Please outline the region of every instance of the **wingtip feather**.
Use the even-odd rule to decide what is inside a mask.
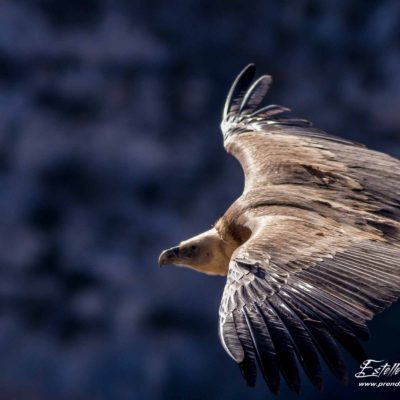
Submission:
[[[235,79],[229,91],[224,105],[223,114],[223,120],[225,119],[231,109],[233,102],[239,97],[240,99],[240,92],[247,90],[255,75],[256,67],[254,63],[250,63],[241,71]],[[244,94],[242,92],[242,97]]]

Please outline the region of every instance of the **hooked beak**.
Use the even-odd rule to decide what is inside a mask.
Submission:
[[[166,250],[161,253],[159,257],[159,264],[160,268],[163,265],[170,264],[174,264],[174,261],[179,257],[179,253],[180,251],[179,246],[177,246]]]

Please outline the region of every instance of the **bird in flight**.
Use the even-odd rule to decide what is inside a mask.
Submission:
[[[254,387],[258,370],[272,392],[278,394],[281,376],[293,392],[300,392],[299,365],[319,391],[323,388],[321,359],[342,384],[347,382],[347,371],[339,344],[360,363],[367,358],[360,342],[369,338],[366,322],[395,302],[400,294],[400,161],[383,153],[371,150],[357,143],[329,135],[311,126],[308,121],[291,117],[287,108],[276,105],[260,105],[271,84],[271,76],[265,75],[255,80],[255,66],[251,63],[236,78],[226,98],[221,126],[225,150],[239,160],[244,171],[245,179],[244,191],[212,228],[161,253],[159,263],[185,266],[207,274],[227,276],[219,311],[219,336],[224,349],[238,365],[247,384]]]

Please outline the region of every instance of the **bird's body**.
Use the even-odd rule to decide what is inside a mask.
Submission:
[[[288,109],[278,106],[259,107],[272,79],[265,75],[251,85],[255,66],[249,65],[237,78],[228,96],[221,125],[226,150],[238,159],[245,173],[245,185],[243,193],[211,229],[163,253],[160,262],[181,264],[209,274],[228,275],[220,309],[220,337],[225,350],[240,366],[244,377],[251,386],[256,382],[256,363],[271,390],[277,393],[281,374],[293,391],[299,392],[300,382],[297,363],[301,364],[313,384],[321,390],[322,378],[318,352],[341,382],[346,382],[346,369],[337,342],[361,362],[366,355],[358,341],[369,337],[365,322],[397,300],[400,290],[400,161],[385,154],[367,149],[362,145],[328,135],[312,127],[307,121],[279,116]]]

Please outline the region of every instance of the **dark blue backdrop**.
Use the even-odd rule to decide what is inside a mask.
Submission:
[[[229,84],[241,68],[249,62],[257,62],[260,72],[273,74],[274,83],[268,100],[291,107],[298,116],[305,117],[330,133],[364,142],[371,147],[400,157],[400,5],[398,1],[274,1],[204,0],[167,1],[59,0],[1,0],[0,9],[0,400],[91,399],[95,400],[154,399],[211,400],[271,398],[262,381],[255,390],[246,388],[236,367],[220,347],[217,331],[217,313],[224,280],[177,268],[158,270],[157,259],[160,250],[209,227],[241,192],[244,180],[238,163],[224,152],[219,127],[222,106]],[[371,322],[372,338],[365,346],[374,358],[400,362],[400,308],[399,304]],[[326,391],[322,396],[306,383],[302,394],[308,399],[358,398],[362,399],[399,398],[399,388],[387,389],[358,388],[353,375],[358,366],[349,360],[350,384],[343,388],[327,373]],[[285,387],[281,398],[292,398]]]

